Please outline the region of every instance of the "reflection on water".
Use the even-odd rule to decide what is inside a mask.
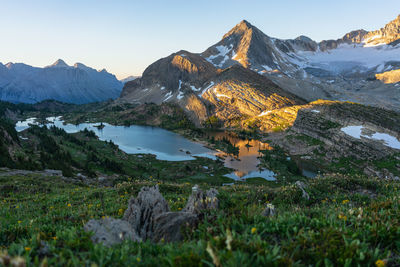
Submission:
[[[269,180],[275,180],[275,173],[269,170],[258,168],[260,163],[259,159],[262,155],[261,150],[265,150],[270,149],[269,144],[261,142],[257,140],[244,140],[225,132],[212,132],[208,133],[208,138],[213,138],[216,140],[227,140],[233,145],[239,149],[239,153],[235,155],[226,153],[221,151],[216,155],[224,159],[225,166],[237,170],[224,176],[237,180],[238,179],[243,179],[259,177]]]
[[[51,117],[46,119],[51,122],[47,124],[48,127],[52,125],[63,129],[69,133],[73,133],[78,132],[86,128],[95,132],[99,139],[105,141],[111,140],[118,145],[120,149],[127,153],[134,154],[155,154],[157,159],[171,161],[195,160],[194,156],[206,157],[216,159],[215,152],[197,143],[191,141],[177,134],[160,128],[147,126],[141,126],[133,125],[128,127],[120,126],[115,126],[104,123],[105,128],[97,127],[100,123],[83,123],[78,125],[68,124],[64,124],[60,117]],[[24,121],[16,123],[16,130],[21,131],[29,127],[28,122]]]
[[[255,140],[243,140],[229,135],[223,132],[217,132],[209,133],[209,137],[213,136],[217,140],[224,138],[239,148],[238,154],[234,155],[227,154],[223,152],[216,152],[207,148],[200,144],[191,141],[175,133],[156,127],[132,125],[128,127],[122,126],[113,126],[104,122],[104,128],[98,127],[100,123],[83,123],[78,125],[68,124],[64,124],[60,117],[49,117],[47,126],[55,125],[69,133],[73,133],[78,132],[86,128],[95,132],[99,139],[105,141],[111,140],[118,145],[120,149],[127,153],[134,154],[155,154],[157,159],[171,161],[178,161],[191,160],[196,159],[192,156],[207,157],[213,159],[219,157],[223,159],[226,167],[234,169],[235,171],[224,176],[237,180],[258,177],[270,180],[275,180],[275,173],[269,170],[259,168],[258,165],[260,163],[258,157],[261,156],[260,150],[268,149],[268,144]],[[29,124],[35,123],[35,119],[33,118],[24,121],[18,121],[15,128],[18,132],[23,130],[29,128]]]

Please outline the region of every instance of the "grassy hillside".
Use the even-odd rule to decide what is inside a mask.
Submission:
[[[363,177],[335,175],[309,180],[307,190],[310,200],[303,199],[300,189],[290,184],[280,186],[242,184],[219,188],[220,209],[207,213],[196,229],[184,229],[185,239],[182,243],[168,244],[136,243],[128,242],[109,248],[91,243],[89,235],[82,230],[83,224],[92,218],[100,218],[104,216],[122,217],[129,198],[136,195],[142,186],[159,184],[161,192],[167,200],[172,210],[179,210],[184,207],[193,184],[170,182],[159,179],[139,179],[132,177],[111,187],[97,187],[68,183],[56,177],[43,177],[34,174],[25,176],[0,177],[0,245],[3,251],[1,258],[7,253],[12,257],[20,256],[30,266],[167,266],[253,266],[258,265],[281,266],[372,266],[387,263],[389,267],[399,264],[400,241],[400,221],[398,216],[400,204],[400,183]],[[278,214],[269,218],[261,215],[267,202],[273,204]],[[200,187],[209,188],[210,184],[204,183]]]

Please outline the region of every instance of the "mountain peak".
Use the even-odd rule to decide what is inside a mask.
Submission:
[[[244,32],[250,30],[254,28],[254,26],[246,20],[243,20],[237,24],[230,32],[238,32],[236,31]]]
[[[242,20],[241,22],[236,25],[227,33],[223,36],[223,40],[224,39],[232,35],[242,35],[244,34],[251,35],[253,32],[258,30],[257,28],[247,21],[246,20]]]
[[[59,59],[51,65],[47,67],[70,67],[61,59]]]
[[[239,26],[244,26],[248,28],[252,28],[254,26],[251,24],[246,20],[242,20],[238,25]]]

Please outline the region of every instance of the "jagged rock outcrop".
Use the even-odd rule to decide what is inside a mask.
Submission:
[[[311,199],[310,198],[309,194],[305,191],[307,190],[305,190],[306,186],[303,182],[299,181],[296,181],[295,184],[301,191],[302,193],[302,197],[307,200]]]
[[[276,215],[276,210],[274,205],[269,203],[268,203],[265,208],[263,212],[262,213],[263,216],[268,217],[272,217]]]
[[[105,218],[98,220],[91,220],[87,222],[84,226],[84,230],[88,232],[93,232],[93,236],[91,238],[94,243],[101,243],[106,246],[109,246],[123,242],[125,240],[129,240],[139,242],[142,240],[137,233],[127,221],[111,218]]]
[[[127,221],[143,240],[151,239],[154,229],[154,221],[157,216],[161,214],[169,211],[168,203],[161,194],[159,191],[158,185],[154,187],[143,187],[136,198],[132,198],[129,200],[128,207],[125,212],[123,218],[126,222]]]
[[[194,227],[199,220],[198,215],[206,210],[217,209],[219,202],[217,198],[218,192],[214,189],[210,189],[205,193],[195,186],[193,191],[185,208],[180,212],[170,212],[168,204],[159,191],[158,185],[153,187],[143,187],[136,198],[131,198],[122,220],[107,218],[99,220],[90,220],[84,227],[85,231],[93,232],[92,241],[96,243],[102,243],[108,246],[128,240],[139,242],[149,240],[153,242],[165,241],[166,242],[175,242],[182,240],[182,227]]]
[[[218,209],[219,201],[217,197],[218,193],[217,189],[212,189],[208,190],[204,193],[202,190],[198,189],[198,188],[197,184],[193,189],[192,194],[189,198],[187,203],[185,207],[182,211],[191,213],[195,214],[199,214],[204,211],[207,210],[211,210]]]

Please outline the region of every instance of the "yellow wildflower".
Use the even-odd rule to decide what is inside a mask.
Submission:
[[[124,211],[122,210],[124,209],[119,209],[118,211],[118,215],[122,215]]]
[[[350,201],[347,199],[345,200],[344,201],[343,199],[342,204],[346,204]]]
[[[376,261],[375,264],[377,267],[384,267],[386,265],[386,261],[382,260],[380,260],[380,259]]]
[[[254,234],[257,232],[257,228],[253,227],[251,230],[251,233]]]
[[[18,219],[18,224],[21,224],[23,222],[19,220]]]
[[[25,247],[25,251],[30,251],[32,249],[29,247]]]
[[[73,206],[69,203],[66,205],[69,207]]]
[[[141,262],[141,258],[139,257],[136,258],[137,262]]]

